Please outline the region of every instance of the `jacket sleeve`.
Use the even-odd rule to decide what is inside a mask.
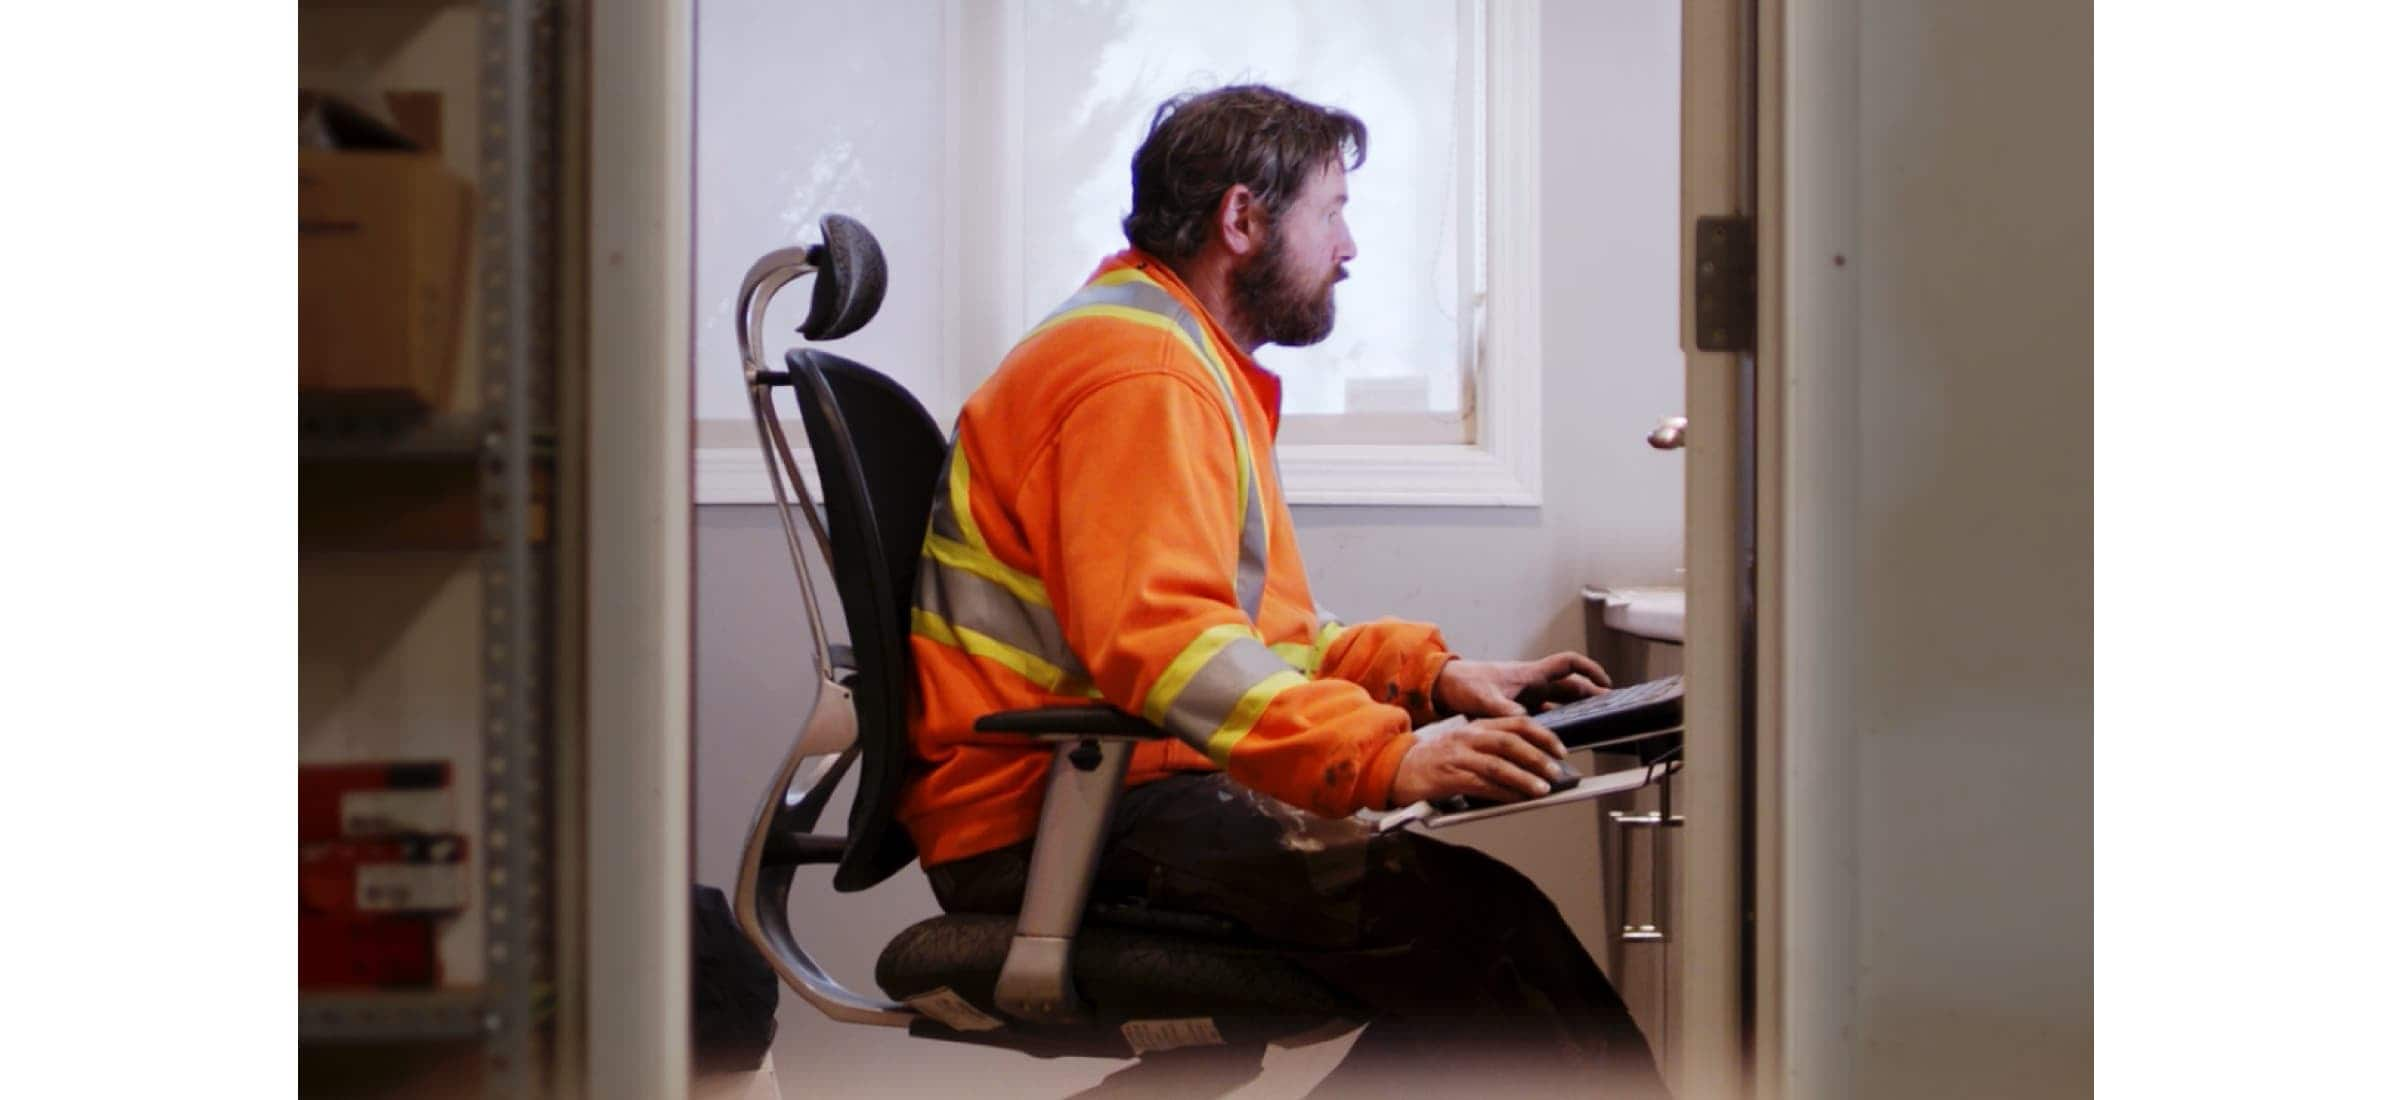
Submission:
[[[1376,700],[1404,708],[1413,724],[1426,724],[1442,716],[1434,704],[1433,686],[1445,663],[1454,657],[1445,646],[1439,630],[1432,625],[1384,618],[1342,629],[1329,642],[1316,675],[1351,682],[1363,687]],[[1324,623],[1322,630],[1336,629]]]
[[[1109,379],[1084,394],[1062,416],[1049,452],[1033,460],[1029,475],[1049,482],[1052,492],[1025,494],[1024,525],[1042,536],[1031,540],[1061,631],[1104,698],[1153,722],[1199,750],[1243,784],[1326,816],[1343,817],[1363,807],[1385,808],[1397,765],[1413,742],[1408,715],[1344,679],[1310,679],[1268,648],[1235,600],[1238,545],[1237,469],[1229,420],[1218,399],[1184,376],[1159,369]]]

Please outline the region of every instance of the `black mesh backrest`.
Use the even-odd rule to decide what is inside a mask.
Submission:
[[[901,385],[868,367],[816,349],[797,349],[787,355],[802,421],[820,478],[835,577],[860,675],[855,687],[861,776],[850,816],[848,844],[833,880],[838,891],[867,889],[909,864],[917,854],[909,836],[894,818],[908,761],[907,702],[913,678],[908,643],[914,583],[933,498],[945,458],[945,440],[935,421]]]

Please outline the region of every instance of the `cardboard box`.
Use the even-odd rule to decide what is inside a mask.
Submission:
[[[446,169],[436,155],[408,152],[299,151],[299,384],[303,399],[346,399],[441,412],[448,407],[464,312],[472,212],[471,187]]]

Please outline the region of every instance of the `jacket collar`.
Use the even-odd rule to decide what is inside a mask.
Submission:
[[[1270,437],[1275,440],[1279,426],[1282,384],[1278,376],[1257,362],[1231,339],[1224,328],[1169,265],[1135,247],[1131,247],[1113,255],[1101,263],[1091,279],[1125,267],[1135,267],[1178,300],[1205,325],[1215,347],[1226,353],[1266,414]]]

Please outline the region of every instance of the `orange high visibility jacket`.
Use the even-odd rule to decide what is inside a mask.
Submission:
[[[910,639],[918,686],[910,715],[912,760],[899,814],[929,866],[1003,847],[1033,836],[1052,749],[1015,736],[975,734],[972,721],[994,711],[1104,700],[1156,723],[1174,737],[1135,748],[1127,781],[1134,786],[1177,771],[1222,769],[1247,786],[1330,817],[1386,806],[1397,763],[1413,743],[1412,723],[1434,718],[1430,689],[1449,654],[1434,626],[1387,619],[1346,628],[1316,611],[1273,460],[1279,381],[1235,347],[1169,267],[1133,249],[1106,260],[1083,289],[1025,337],[962,408],[924,545]]]

